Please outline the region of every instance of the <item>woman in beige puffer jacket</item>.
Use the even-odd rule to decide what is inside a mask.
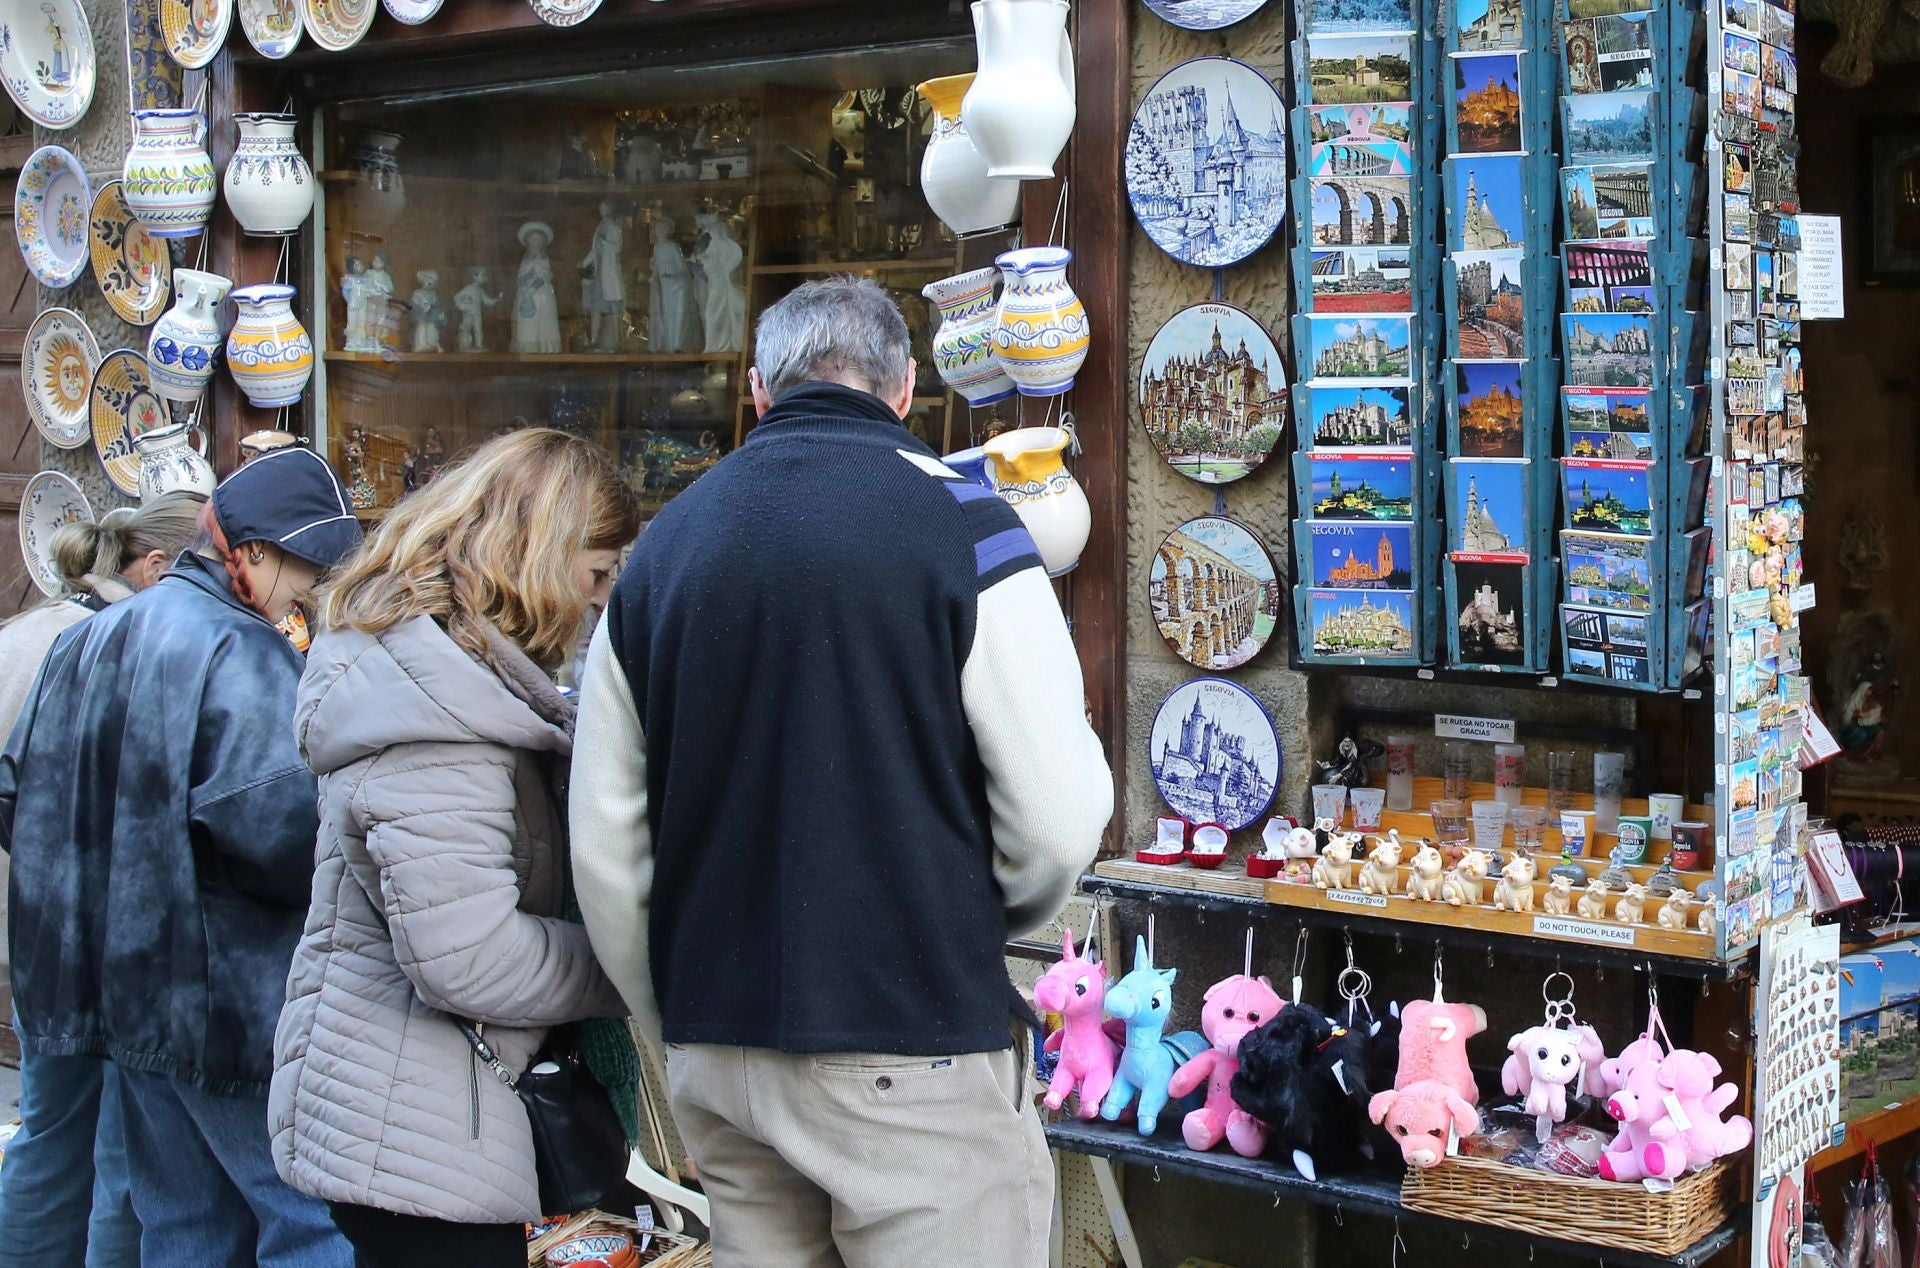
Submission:
[[[454,1019],[475,1021],[490,1046],[516,1074],[528,1067],[551,1025],[626,1011],[595,961],[583,927],[558,919],[566,882],[562,780],[570,756],[572,708],[541,668],[565,659],[591,603],[604,602],[620,549],[638,532],[635,505],[618,471],[590,444],[556,431],[535,428],[500,437],[402,503],[326,591],[295,718],[302,751],[319,778],[321,819],[312,902],[279,1025],[269,1111],[277,1169],[294,1188],[326,1200],[365,1267],[443,1262],[478,1268],[524,1264],[523,1222],[540,1216],[529,1125],[516,1095],[480,1063]]]

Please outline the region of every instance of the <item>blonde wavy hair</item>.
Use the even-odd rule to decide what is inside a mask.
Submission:
[[[546,668],[558,666],[572,653],[588,604],[574,577],[575,556],[582,550],[620,549],[635,539],[639,530],[639,505],[621,472],[597,446],[559,430],[532,427],[498,436],[444,469],[424,488],[402,500],[322,588],[318,610],[323,626],[378,634],[424,614],[440,620],[456,643],[477,658],[486,654],[488,625]]]

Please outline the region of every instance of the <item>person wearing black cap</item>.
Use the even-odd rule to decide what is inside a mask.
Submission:
[[[321,1204],[282,1184],[270,1158],[265,1099],[288,966],[308,908],[317,820],[315,779],[297,752],[291,716],[304,661],[275,626],[360,536],[343,487],[325,461],[307,449],[290,449],[259,459],[221,483],[202,518],[203,536],[158,583],[65,632],[55,644],[0,761],[0,842],[12,855],[12,984],[23,1044],[36,1053],[110,1058],[119,1070],[131,1197],[142,1226],[141,1257],[147,1268],[349,1268],[353,1255]]]

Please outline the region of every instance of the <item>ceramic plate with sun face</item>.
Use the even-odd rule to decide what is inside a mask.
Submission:
[[[18,520],[20,548],[29,572],[38,588],[50,596],[59,594],[63,588],[60,574],[53,564],[50,548],[52,534],[67,523],[94,521],[94,513],[80,486],[64,473],[48,470],[31,477],[22,496]]]
[[[55,129],[71,128],[87,111],[94,89],[96,72],[95,49],[91,30],[79,0],[44,0],[40,3],[13,3],[0,7],[0,79],[17,105],[40,125]]]
[[[168,53],[184,68],[197,69],[206,66],[219,51],[225,41],[233,18],[234,0],[174,0],[161,6],[162,31]]]
[[[367,32],[379,7],[378,0],[305,0],[304,16],[307,32],[318,45],[331,51],[341,51],[357,43]]]
[[[90,404],[90,420],[93,445],[104,472],[116,489],[130,497],[138,496],[139,457],[132,444],[136,435],[168,425],[169,418],[162,400],[151,391],[147,359],[128,348],[111,352],[100,362],[93,379]]]
[[[171,260],[164,243],[152,235],[131,213],[124,200],[122,182],[115,180],[105,183],[94,197],[89,223],[89,243],[94,275],[106,299],[121,318],[134,326],[150,325],[165,309],[171,293]]]
[[[27,332],[23,344],[21,383],[28,411],[35,426],[50,443],[64,450],[86,445],[90,435],[89,392],[100,355],[96,340],[82,317],[70,309],[55,307],[39,313]]]
[[[87,177],[77,158],[63,147],[48,145],[35,151],[20,172],[15,197],[15,230],[19,248],[32,275],[45,286],[60,290],[75,281],[87,265],[87,218],[92,196]]]
[[[285,58],[296,49],[304,33],[305,0],[236,0],[237,13],[242,27],[253,47],[265,57],[276,59]]]

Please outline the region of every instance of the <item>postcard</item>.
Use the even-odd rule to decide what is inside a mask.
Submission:
[[[1523,253],[1516,250],[1458,252],[1452,257],[1455,290],[1454,357],[1461,359],[1519,358],[1526,356],[1522,275]]]
[[[1325,313],[1391,313],[1412,311],[1412,292],[1410,277],[1411,257],[1409,246],[1314,249],[1310,255],[1312,310]]]
[[[1310,180],[1312,239],[1314,247],[1385,245],[1407,242],[1410,232],[1411,176],[1381,176],[1353,182],[1339,177]]]
[[[1454,409],[1460,455],[1470,457],[1525,457],[1524,412],[1522,382],[1523,363],[1512,361],[1461,362],[1456,363]]]
[[[1316,35],[1387,31],[1410,31],[1414,29],[1411,0],[1303,0],[1302,26],[1305,32]]]
[[[1453,121],[1456,153],[1509,153],[1523,150],[1519,53],[1458,54],[1453,57],[1454,85]]]
[[[1382,175],[1405,176],[1412,173],[1411,151],[1407,142],[1382,138],[1371,140],[1339,140],[1316,144],[1312,147],[1309,174],[1315,178],[1345,175],[1365,176]]]
[[[1350,386],[1315,384],[1301,389],[1301,431],[1310,438],[1313,449],[1409,448],[1412,440],[1412,425],[1409,408],[1409,388],[1405,386]]]
[[[1352,103],[1339,105],[1316,105],[1308,108],[1309,142],[1316,148],[1334,142],[1365,144],[1377,142],[1389,142],[1410,146],[1412,136],[1409,124],[1409,105],[1404,103],[1367,104]]]
[[[1409,455],[1359,452],[1327,453],[1314,452],[1296,457],[1296,463],[1305,466],[1309,491],[1309,518],[1320,520],[1409,521],[1413,520],[1413,462]]]
[[[1762,0],[1723,0],[1723,21],[1726,27],[1758,36],[1761,32],[1759,10],[1763,5]]]
[[[1655,234],[1651,192],[1651,163],[1561,168],[1561,190],[1568,237],[1578,239],[1647,239]]]
[[[1636,534],[1652,531],[1650,463],[1614,460],[1563,458],[1568,528],[1591,531]]]
[[[1653,277],[1649,259],[1649,244],[1643,240],[1628,240],[1613,243],[1567,242],[1562,247],[1568,287],[1575,290],[1600,290],[1609,296],[1616,287],[1644,289],[1652,287]]]
[[[1583,605],[1633,611],[1651,610],[1651,537],[1562,531],[1560,538],[1568,601]]]
[[[1457,610],[1454,639],[1458,661],[1469,665],[1518,666],[1526,665],[1528,620],[1526,610],[1527,564],[1514,562],[1455,562],[1450,565],[1454,575],[1453,593]]]
[[[1563,28],[1563,46],[1567,91],[1573,95],[1603,91],[1594,19],[1567,20]]]
[[[1564,98],[1566,156],[1573,164],[1600,164],[1652,159],[1653,155],[1652,119],[1654,94],[1643,91],[1585,94]]]
[[[1521,0],[1454,0],[1453,9],[1455,18],[1456,46],[1463,51],[1522,48],[1525,41]]]
[[[1312,379],[1405,379],[1410,373],[1410,316],[1329,316],[1313,315],[1303,318],[1307,329],[1307,353]]]
[[[1412,564],[1415,558],[1410,524],[1305,521],[1310,557],[1310,584],[1316,588],[1409,590],[1413,584]]]
[[[1449,501],[1449,548],[1453,558],[1510,560],[1527,558],[1527,478],[1532,465],[1523,459],[1453,459],[1448,462],[1451,497]]]
[[[1616,389],[1585,387],[1562,387],[1562,398],[1567,432],[1639,434],[1650,431],[1649,392],[1644,389]]]
[[[1562,315],[1569,383],[1582,386],[1619,387],[1651,387],[1653,378],[1652,332],[1650,316],[1643,313],[1571,313]]]
[[[1307,604],[1312,651],[1315,655],[1393,658],[1407,658],[1413,653],[1414,597],[1412,591],[1309,589]]]
[[[1313,105],[1405,102],[1411,99],[1411,37],[1407,35],[1346,34],[1332,35],[1315,32],[1307,39],[1310,67],[1310,92]],[[1328,3],[1363,3],[1367,0],[1313,0],[1317,9]]]
[[[1455,251],[1492,250],[1523,247],[1525,228],[1523,166],[1526,160],[1520,155],[1454,157],[1447,160],[1451,179],[1448,196],[1449,249]]]
[[[1652,681],[1647,654],[1647,615],[1602,608],[1580,607],[1569,604],[1560,608],[1567,673],[1621,682],[1644,683]]]
[[[1594,18],[1635,12],[1645,8],[1645,0],[1567,0],[1566,15],[1568,19]]]
[[[1566,456],[1581,458],[1607,458],[1643,461],[1653,461],[1656,457],[1653,433],[1574,431],[1567,434]]]
[[[1653,88],[1653,57],[1652,14],[1647,11],[1595,18],[1594,26],[1601,91],[1645,90]]]

